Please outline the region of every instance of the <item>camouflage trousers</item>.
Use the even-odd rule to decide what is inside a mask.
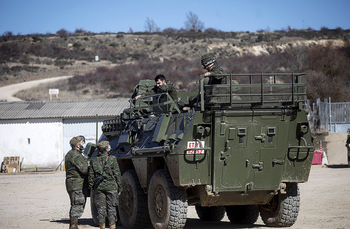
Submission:
[[[70,216],[71,221],[79,218],[82,216],[86,201],[86,196],[84,192],[83,194],[83,190],[76,190],[78,191],[73,191],[68,193],[70,198],[70,202],[71,204],[69,216]]]
[[[116,222],[117,220],[117,211],[118,199],[117,201],[118,196],[118,192],[117,190],[114,190],[110,191],[95,191],[94,199],[95,205],[97,209],[97,219],[98,217],[99,224],[101,224],[105,223],[105,219],[107,215],[110,224]]]

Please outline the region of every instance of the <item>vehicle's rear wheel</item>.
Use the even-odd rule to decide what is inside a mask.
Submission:
[[[152,177],[149,185],[148,194],[148,207],[151,220],[153,227],[157,229],[174,228],[184,228],[187,218],[187,210],[188,204],[187,199],[186,192],[183,188],[179,188],[174,185],[170,175],[168,171],[162,169],[155,172]]]
[[[254,224],[257,220],[259,216],[259,210],[258,206],[254,205],[239,205],[235,206],[226,206],[226,212],[229,219],[231,223],[236,224]]]
[[[297,218],[300,206],[300,194],[299,189],[297,183],[287,183],[286,194],[281,194],[277,195],[271,200],[269,204],[263,205],[260,206],[260,214],[263,221],[267,226],[280,227],[287,227],[292,226],[295,222]]]
[[[225,214],[225,207],[221,206],[204,207],[200,206],[196,206],[195,208],[198,216],[202,221],[221,221],[223,218]]]
[[[127,170],[122,176],[122,187],[123,189],[120,196],[119,203],[119,214],[122,225],[126,228],[143,228],[150,223],[147,204],[147,196],[142,189],[138,180],[136,172],[133,170]]]

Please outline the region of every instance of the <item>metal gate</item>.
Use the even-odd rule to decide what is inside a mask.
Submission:
[[[322,103],[320,99],[317,99],[316,104],[314,103],[310,107],[310,104],[306,104],[306,108],[308,108],[310,112],[309,111],[308,119],[314,133],[316,134],[329,132],[332,133],[343,133],[347,132],[348,128],[350,128],[350,102],[340,102],[332,103],[330,97],[328,102],[326,98]]]

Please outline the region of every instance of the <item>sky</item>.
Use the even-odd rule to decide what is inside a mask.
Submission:
[[[350,0],[214,0],[105,0],[0,0],[0,36],[9,31],[16,35],[57,33],[61,28],[73,33],[77,28],[96,33],[107,32],[111,33],[126,32],[144,32],[147,18],[151,20],[162,30],[169,28],[180,29],[184,28],[189,12],[197,15],[199,20],[204,23],[205,29],[210,28],[223,31],[234,32],[240,32],[244,31],[255,32],[261,30],[270,31],[285,30],[289,27],[293,29],[306,29],[310,28],[318,30],[324,27],[331,29],[339,28],[350,29]]]

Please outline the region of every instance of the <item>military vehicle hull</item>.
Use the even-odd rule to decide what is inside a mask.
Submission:
[[[155,95],[163,98],[146,97],[141,101],[132,101],[130,108],[125,110],[118,119],[104,121],[103,134],[100,140],[110,140],[113,155],[117,157],[123,176],[123,191],[120,197],[120,215],[123,225],[128,228],[140,228],[151,222],[154,228],[182,228],[186,224],[187,205],[195,205],[200,219],[214,221],[221,220],[226,211],[231,223],[248,224],[254,223],[260,214],[265,224],[269,226],[292,226],[298,216],[300,195],[297,184],[308,180],[313,154],[313,146],[305,111],[301,106],[306,97],[305,85],[301,84],[301,74],[244,74],[236,75],[230,74],[226,85],[201,85],[196,104],[189,110],[183,112],[167,94]],[[232,77],[250,77],[249,83],[240,82]],[[266,84],[265,77],[274,77],[274,84]],[[278,77],[285,77],[292,80],[277,83]]]

